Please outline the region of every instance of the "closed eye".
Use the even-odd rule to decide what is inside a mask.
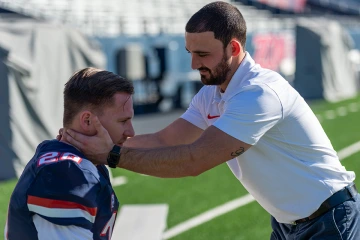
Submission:
[[[131,119],[121,119],[119,120],[118,121],[118,122],[125,123],[129,120]]]
[[[198,53],[199,58],[200,57],[205,57],[209,55],[206,53]]]
[[[196,54],[200,57],[205,57],[209,55],[209,52],[196,51],[192,52]],[[185,47],[186,52],[191,54],[191,52],[186,48]]]

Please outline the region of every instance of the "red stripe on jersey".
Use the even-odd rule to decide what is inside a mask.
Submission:
[[[95,216],[97,212],[97,208],[91,208],[74,202],[58,200],[43,198],[38,197],[29,195],[28,198],[27,203],[43,207],[50,208],[54,208],[73,209],[81,209],[86,211],[92,215],[93,216]]]

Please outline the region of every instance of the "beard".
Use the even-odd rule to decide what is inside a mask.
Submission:
[[[226,54],[225,51],[223,57],[220,62],[220,63],[217,64],[213,70],[208,69],[210,68],[202,67],[197,70],[205,70],[209,72],[209,76],[202,74],[200,74],[202,83],[205,85],[220,85],[226,81],[226,78],[231,69],[230,65],[227,61],[228,59]]]

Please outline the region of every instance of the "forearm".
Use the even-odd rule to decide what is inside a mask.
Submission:
[[[251,145],[247,144],[236,139],[223,132],[215,127],[210,127],[198,140],[192,143],[188,144],[157,148],[131,148],[123,147],[121,151],[121,155],[118,167],[144,174],[160,177],[169,178],[173,178],[189,176],[196,176],[208,170],[244,153]]]
[[[157,132],[149,134],[137,135],[133,137],[126,140],[123,147],[138,148],[153,148],[179,145],[190,144],[197,140],[201,134],[202,134],[203,130],[190,123],[185,120],[180,118],[175,121],[170,125],[163,129]]]
[[[148,148],[151,148],[168,146],[168,144],[162,140],[158,133],[154,133],[150,134],[147,134],[137,135],[133,137],[127,139],[124,143],[124,147],[135,148],[141,148],[145,146]]]
[[[148,175],[166,178],[174,178],[190,176],[195,176],[201,173],[199,162],[192,156],[191,145],[181,145],[181,146],[157,148],[153,149],[139,149],[123,148],[121,152],[121,157],[118,166],[119,167],[132,171]]]

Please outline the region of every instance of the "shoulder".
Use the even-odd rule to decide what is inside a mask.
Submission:
[[[263,83],[257,83],[253,84],[250,84],[246,86],[243,87],[237,94],[233,96],[230,101],[233,100],[239,100],[243,101],[244,99],[255,100],[264,100],[264,98],[268,98],[275,97],[276,99],[276,93],[272,88],[272,87],[267,84]],[[248,104],[248,102],[245,103]]]
[[[45,171],[66,171],[83,173],[84,174],[91,173],[94,177],[99,179],[99,175],[96,167],[90,160],[86,159],[84,155],[73,147],[55,140],[51,141],[46,141],[40,144],[36,153],[33,159],[33,163],[36,168],[35,172],[39,172],[45,169]]]
[[[96,186],[100,184],[100,176],[98,170],[94,164],[88,160],[79,152],[72,147],[62,145],[55,142],[55,144],[51,143],[42,146],[42,147],[33,160],[33,168],[35,173],[34,190],[38,189],[39,187],[45,189],[50,192],[59,193],[64,193],[73,189],[82,189],[82,191],[87,191],[86,186],[89,188]]]
[[[54,163],[40,165],[40,169],[38,169],[38,173],[36,175],[35,180],[32,186],[33,191],[35,191],[37,195],[43,195],[45,191],[54,195],[55,196],[60,196],[65,193],[65,195],[74,191],[78,191],[75,195],[81,196],[82,194],[92,190],[93,189],[101,189],[101,183],[99,178],[99,174],[94,165],[95,169],[94,170],[80,166],[78,162],[73,160],[62,160],[60,156],[58,161]]]
[[[30,211],[41,216],[52,223],[60,225],[75,225],[84,227],[90,229],[95,220],[97,209],[97,201],[100,193],[104,186],[93,172],[81,167],[77,161],[73,160],[63,160],[59,156],[59,160],[53,163],[43,163],[34,180],[31,185],[27,190],[27,206]],[[56,153],[51,153],[51,156],[56,156]]]
[[[250,114],[255,115],[259,114],[280,113],[282,112],[282,104],[277,92],[266,84],[252,84],[254,85],[249,85],[242,88],[240,92],[227,101],[225,105],[227,111],[233,111],[237,112]]]

